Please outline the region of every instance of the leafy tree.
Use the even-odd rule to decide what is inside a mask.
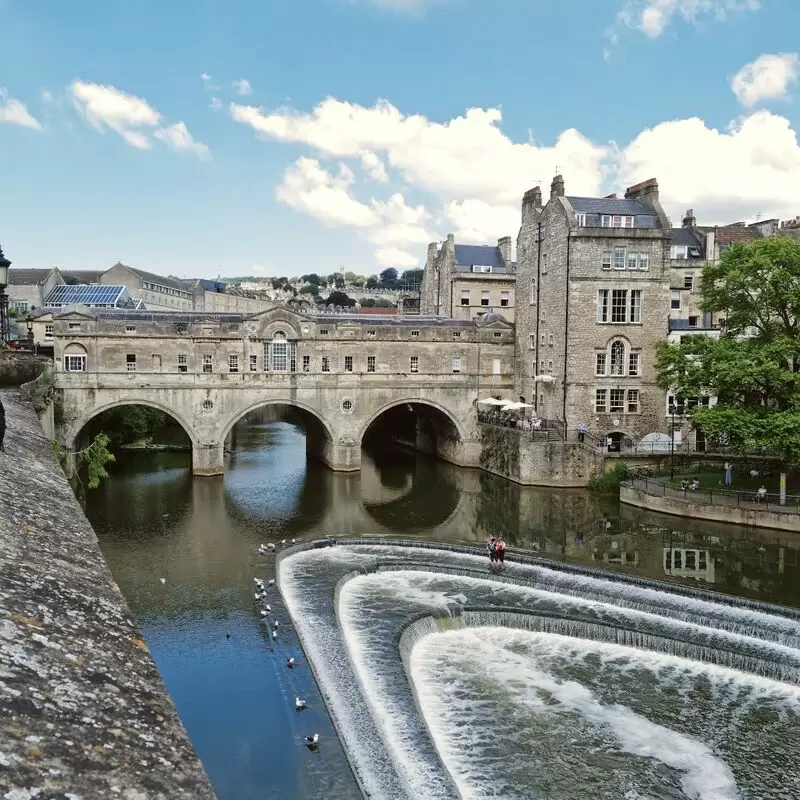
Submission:
[[[319,287],[315,284],[307,284],[300,287],[299,292],[301,294],[309,294],[317,296],[319,293]]]
[[[379,276],[379,282],[387,286],[396,284],[398,279],[398,271],[392,267],[388,267],[381,272]]]
[[[423,273],[423,269],[416,269],[412,270],[407,270],[402,273],[399,280],[401,284],[405,286],[419,284],[422,282]]]
[[[376,306],[376,300],[373,298],[365,298],[359,302],[362,308],[371,308]]]
[[[301,276],[301,281],[317,286],[324,284],[324,279],[314,273]]]
[[[764,448],[777,452],[790,464],[800,464],[800,243],[789,238],[775,237],[745,245],[736,243],[723,253],[719,262],[706,268],[701,279],[702,310],[717,314],[725,331],[719,339],[699,335],[686,337],[680,345],[659,344],[656,363],[659,385],[684,398],[712,395],[717,397],[717,406],[695,408],[692,413],[693,426],[743,452]]]
[[[366,285],[365,283],[367,289],[372,289],[376,288],[378,284],[378,280],[377,276],[369,276],[366,280]]]
[[[108,477],[106,465],[115,461],[115,456],[109,449],[110,439],[108,435],[101,432],[96,435],[88,445],[75,453],[75,479],[80,483],[79,473],[84,468],[86,469],[87,485],[89,489],[97,488],[103,479]],[[66,451],[58,442],[52,441],[53,452],[58,458],[63,468],[66,464]]]
[[[347,283],[352,284],[359,280],[359,276],[355,273],[351,271],[346,271],[344,274],[344,278]]]
[[[381,308],[396,308],[396,304],[390,300],[383,298],[379,298],[374,301],[374,307]]]
[[[332,291],[324,303],[327,305],[346,307],[351,307],[355,305],[355,300],[351,299],[348,295],[340,291]]]
[[[334,286],[338,289],[342,289],[346,286],[345,278],[344,274],[340,273],[332,273],[328,278],[329,284]]]

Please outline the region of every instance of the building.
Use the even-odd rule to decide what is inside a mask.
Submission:
[[[671,226],[659,202],[657,180],[649,180],[629,188],[622,199],[613,195],[601,198],[567,196],[562,176],[553,179],[549,201],[543,206],[539,187],[525,194],[517,250],[517,303],[516,326],[517,358],[517,393],[532,401],[540,417],[564,420],[569,430],[585,423],[589,432],[615,444],[628,440],[637,441],[647,434],[665,430],[663,393],[657,386],[653,355],[656,343],[667,335],[669,302]]]
[[[500,314],[509,322],[514,322],[515,302],[516,265],[511,256],[511,237],[501,238],[496,246],[456,244],[454,234],[449,234],[445,242],[429,244],[421,289],[420,314],[463,320],[471,320],[488,313]]]
[[[193,291],[180,279],[162,276],[118,263],[102,274],[99,282],[105,285],[120,285],[125,287],[131,297],[142,300],[149,311],[178,311],[191,312],[194,306]]]
[[[76,284],[62,284],[56,286],[47,294],[42,304],[42,308],[63,308],[74,305],[81,305],[92,308],[129,309],[141,308],[142,303],[132,298],[125,287],[120,285]]]
[[[64,283],[63,278],[57,268],[45,269],[27,269],[11,268],[9,272],[9,283],[6,289],[9,300],[9,310],[18,314],[27,314],[30,310],[41,307],[44,303],[44,299],[55,287]]]

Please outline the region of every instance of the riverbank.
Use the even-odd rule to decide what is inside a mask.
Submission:
[[[140,632],[104,560],[95,535],[60,468],[28,398],[22,391],[1,391],[7,422],[4,453],[0,453],[0,612],[2,619],[0,658],[0,737],[2,752],[0,784],[9,797],[113,797],[120,796],[212,800],[215,795],[157,671]]]

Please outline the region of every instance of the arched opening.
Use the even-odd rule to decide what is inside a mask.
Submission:
[[[66,449],[70,463],[77,471],[79,494],[91,486],[91,463],[102,449],[107,449],[115,458],[104,465],[109,474],[131,477],[146,473],[152,477],[152,482],[166,485],[177,480],[184,480],[190,473],[194,443],[189,426],[174,413],[150,401],[118,402],[96,410],[67,438]],[[108,438],[105,448],[101,448],[101,434]],[[158,497],[165,498],[169,492],[162,492]],[[105,498],[113,502],[113,497],[109,495]],[[151,507],[150,502],[143,503]]]
[[[362,446],[368,453],[378,454],[387,447],[394,450],[399,446],[459,464],[459,450],[465,438],[457,422],[447,411],[432,403],[416,400],[394,402],[376,412],[363,428],[361,438]]]

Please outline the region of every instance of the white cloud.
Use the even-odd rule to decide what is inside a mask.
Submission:
[[[800,148],[796,132],[786,118],[763,111],[746,116],[722,130],[712,129],[699,118],[666,121],[640,133],[628,144],[594,143],[574,130],[563,131],[552,145],[528,141],[514,142],[500,130],[500,111],[476,109],[442,123],[419,116],[407,116],[385,101],[368,108],[329,98],[308,114],[287,109],[271,112],[233,104],[230,111],[234,119],[253,128],[262,138],[305,145],[317,155],[301,159],[289,169],[278,196],[281,201],[330,225],[349,226],[376,249],[378,263],[407,267],[425,260],[425,245],[453,231],[462,242],[489,243],[518,232],[520,202],[524,191],[540,183],[547,201],[550,179],[557,171],[564,175],[568,194],[602,196],[655,176],[659,181],[663,206],[677,220],[688,207],[694,207],[702,223],[715,224],[768,216],[793,217],[800,212]],[[387,163],[404,186],[387,198],[378,194],[382,186],[370,181],[369,166]],[[328,158],[347,165],[334,175],[323,162]],[[351,169],[360,167],[358,183]]]
[[[379,182],[388,182],[388,176],[384,164],[376,154],[368,150],[361,153],[361,164],[364,169],[372,180]]]
[[[252,87],[249,81],[245,79],[240,79],[233,82],[232,86],[235,93],[240,96],[248,96],[252,94]]]
[[[638,30],[650,38],[658,38],[677,17],[688,23],[694,24],[705,18],[710,18],[719,22],[726,20],[733,13],[755,12],[761,8],[761,0],[629,0],[617,14],[615,24],[606,32],[613,45],[617,44],[620,29],[627,28]]]
[[[195,141],[183,122],[179,122],[172,125],[159,129],[154,133],[154,137],[166,143],[170,148],[179,152],[186,152],[193,153],[198,156],[201,160],[210,160],[211,156],[208,146],[202,143]]]
[[[72,99],[76,108],[93,127],[101,131],[104,125],[117,133],[130,145],[139,149],[148,149],[152,144],[147,136],[136,129],[141,128],[153,128],[159,124],[161,115],[145,101],[137,96],[128,94],[109,85],[94,84],[76,80],[71,86]]]
[[[348,167],[341,165],[339,175],[335,176],[323,169],[318,160],[302,157],[286,170],[283,181],[276,194],[279,201],[297,210],[315,217],[327,225],[334,226],[362,228],[377,224],[378,218],[374,210],[368,206],[356,200],[350,193],[350,187],[353,182],[353,173]]]
[[[732,90],[742,105],[751,107],[764,100],[773,100],[785,97],[790,87],[797,83],[800,70],[800,53],[783,53],[781,54],[764,54],[742,68],[733,78],[731,82]]]
[[[214,84],[212,77],[209,73],[202,72],[199,77],[203,83],[205,89],[209,91],[216,91],[219,87]]]
[[[223,103],[217,96],[211,98],[209,105],[210,108],[215,111],[220,111],[223,107]]]
[[[36,130],[42,130],[42,126],[29,112],[25,104],[20,101],[10,97],[4,88],[0,88],[0,124],[5,123],[14,124]]]
[[[786,217],[800,213],[800,146],[796,132],[786,118],[764,111],[760,111],[733,124],[725,131],[709,128],[698,118],[665,122],[641,133],[620,153],[618,184],[625,186],[651,176],[659,178],[662,203],[675,220],[688,207],[694,208],[702,222],[712,224],[754,219],[756,215]]]
[[[78,112],[95,128],[102,131],[106,127],[120,135],[126,143],[135,148],[144,150],[152,148],[152,141],[148,135],[152,130],[153,137],[164,142],[172,149],[183,152],[191,152],[204,159],[210,158],[210,153],[207,146],[194,140],[183,122],[161,127],[162,115],[143,99],[108,85],[96,84],[75,80],[70,87],[71,99]]]

